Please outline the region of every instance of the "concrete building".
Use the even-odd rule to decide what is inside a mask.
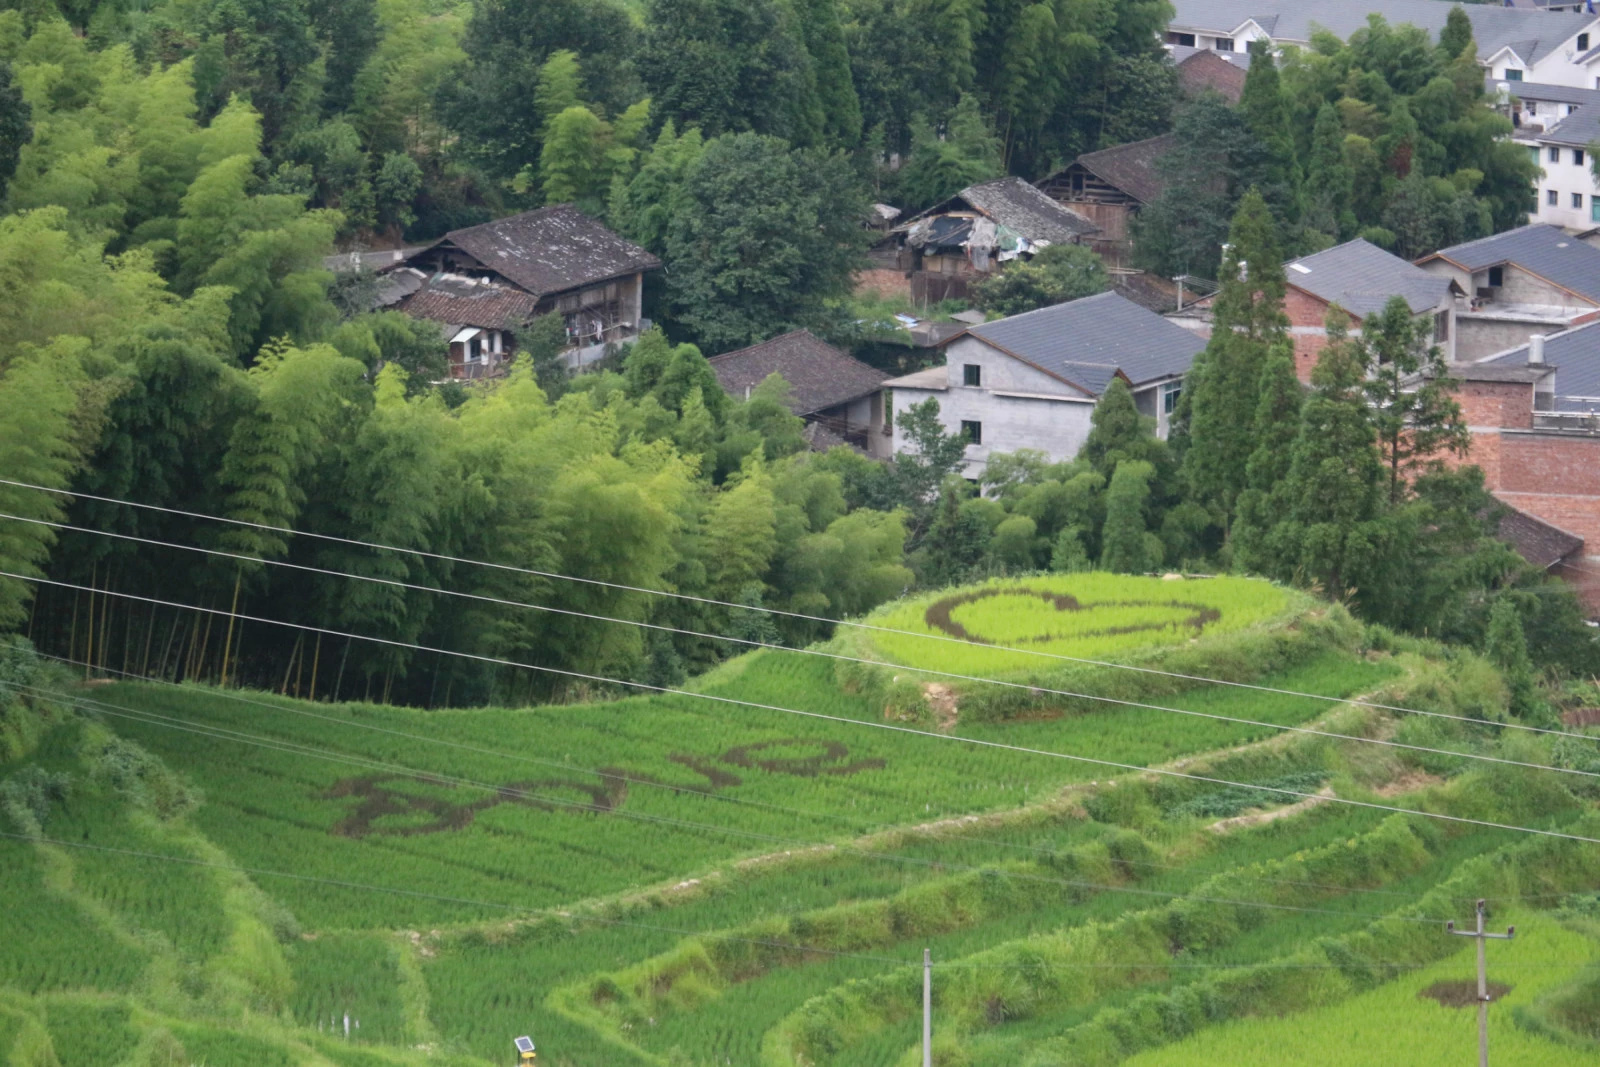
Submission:
[[[1154,420],[1157,434],[1164,438],[1187,371],[1206,341],[1112,291],[969,328],[944,344],[946,365],[884,382],[891,395],[885,411],[900,412],[931,397],[938,401],[941,421],[949,432],[969,434],[966,477],[980,479],[991,454],[1029,449],[1045,452],[1054,462],[1073,459],[1087,438],[1094,406],[1115,377],[1122,377],[1131,387],[1139,410]],[[898,425],[893,426],[893,448],[897,453],[910,448]]]
[[[1528,116],[1516,128],[1513,139],[1528,148],[1542,172],[1535,189],[1529,220],[1575,231],[1586,231],[1600,225],[1600,180],[1595,173],[1591,146],[1600,141],[1600,104],[1593,102],[1575,104],[1546,103],[1547,115],[1539,122]],[[1530,98],[1523,101],[1526,107],[1539,107],[1538,102]],[[1589,91],[1595,98],[1600,98],[1600,91]]]
[[[1600,250],[1552,225],[1535,224],[1443,249],[1418,261],[1420,269],[1451,281],[1461,293],[1455,317],[1455,360],[1470,363],[1523,344],[1536,334],[1554,333],[1600,319]]]
[[[1449,4],[1434,0],[1211,0],[1173,0],[1174,13],[1165,39],[1169,45],[1226,52],[1244,52],[1251,40],[1268,39],[1277,47],[1308,45],[1314,32],[1321,28],[1343,39],[1366,26],[1369,15],[1380,15],[1392,25],[1413,24],[1437,37],[1453,7],[1460,7],[1472,22],[1478,60],[1496,80],[1541,82],[1583,88],[1600,88],[1600,16],[1586,11],[1508,7],[1488,4]]]

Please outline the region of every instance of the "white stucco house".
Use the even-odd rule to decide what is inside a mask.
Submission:
[[[1172,46],[1229,52],[1246,50],[1250,40],[1269,39],[1275,48],[1307,45],[1316,30],[1326,30],[1344,40],[1367,24],[1368,15],[1378,14],[1392,25],[1411,24],[1426,30],[1436,38],[1454,5],[1462,8],[1472,23],[1478,61],[1495,80],[1543,82],[1581,88],[1600,88],[1600,18],[1580,2],[1536,8],[1484,3],[1455,5],[1431,0],[1172,0],[1174,15],[1167,27],[1166,42]]]
[[[1522,111],[1514,133],[1516,142],[1526,147],[1543,173],[1536,182],[1529,222],[1543,223],[1582,233],[1600,225],[1600,179],[1596,176],[1591,148],[1600,138],[1600,92],[1590,90],[1584,95],[1595,98],[1576,103],[1544,102],[1542,115],[1530,115]],[[1524,107],[1540,107],[1540,102],[1519,96],[1518,101]],[[1546,91],[1541,96],[1554,95]]]
[[[944,343],[945,365],[887,381],[886,413],[899,413],[931,397],[938,401],[941,421],[950,433],[965,432],[969,437],[965,477],[980,479],[991,454],[1029,449],[1045,452],[1054,462],[1073,459],[1089,434],[1094,406],[1116,376],[1130,385],[1140,412],[1155,419],[1158,436],[1164,438],[1187,371],[1207,341],[1114,292],[1109,292],[971,327]],[[912,449],[895,418],[893,425],[894,452]]]

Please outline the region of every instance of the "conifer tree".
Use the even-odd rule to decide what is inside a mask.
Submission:
[[[1536,702],[1533,667],[1529,655],[1520,613],[1510,596],[1501,596],[1495,600],[1491,612],[1485,640],[1485,654],[1500,669],[1508,687],[1511,713],[1522,716],[1534,709]]]
[[[1460,6],[1453,6],[1448,14],[1445,28],[1439,34],[1439,50],[1450,59],[1456,59],[1467,53],[1474,43],[1471,20]]]
[[[1233,223],[1220,274],[1221,287],[1213,302],[1213,332],[1206,349],[1196,361],[1183,395],[1188,417],[1188,445],[1183,462],[1183,474],[1193,496],[1215,509],[1227,521],[1232,517],[1237,496],[1245,488],[1247,463],[1255,447],[1253,435],[1266,356],[1273,346],[1286,341],[1288,323],[1282,308],[1286,287],[1276,229],[1264,198],[1253,189],[1242,201]]]
[[[1278,516],[1283,494],[1283,484],[1290,469],[1293,445],[1298,434],[1304,391],[1296,375],[1292,347],[1286,340],[1271,347],[1264,367],[1253,432],[1256,445],[1246,465],[1246,487],[1239,495],[1237,521],[1234,528],[1233,561],[1237,568],[1254,569],[1260,565],[1261,541]]]
[[[1351,206],[1352,194],[1352,176],[1344,154],[1344,131],[1338,111],[1332,103],[1323,102],[1316,115],[1304,185],[1302,221],[1308,229],[1325,234],[1335,242],[1355,230],[1356,222]]]
[[[1347,336],[1347,317],[1336,307],[1328,317],[1329,344],[1322,352],[1312,378],[1313,389],[1305,401],[1283,491],[1283,517],[1267,535],[1267,553],[1275,565],[1265,568],[1276,576],[1321,588],[1330,598],[1343,600],[1358,592],[1364,578],[1381,570],[1386,555],[1394,549],[1395,526],[1386,514],[1383,465],[1378,452],[1371,412],[1362,388],[1365,365],[1359,344]]]
[[[1247,126],[1265,150],[1261,190],[1286,221],[1293,221],[1295,214],[1295,143],[1290,124],[1289,98],[1283,88],[1270,40],[1260,38],[1249,43],[1250,64],[1239,104]]]
[[[1470,444],[1470,434],[1451,389],[1457,384],[1448,378],[1442,349],[1431,341],[1432,320],[1414,317],[1404,298],[1395,295],[1380,314],[1365,321],[1363,335],[1368,354],[1369,371],[1364,387],[1373,410],[1379,444],[1388,473],[1388,496],[1391,504],[1399,504],[1408,478],[1424,467],[1439,464],[1445,453],[1463,457]]]

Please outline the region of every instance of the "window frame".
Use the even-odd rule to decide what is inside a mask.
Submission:
[[[1547,161],[1553,163],[1561,163],[1561,150],[1559,146],[1548,146],[1546,154]]]
[[[960,420],[959,426],[960,432],[968,437],[967,445],[972,446],[981,446],[983,442],[982,437],[982,420]]]
[[[1487,268],[1487,277],[1486,286],[1489,288],[1502,288],[1504,283],[1503,265],[1494,265]]]
[[[1232,37],[1219,37],[1214,38],[1214,51],[1231,53],[1236,51],[1236,40]]]
[[[963,363],[963,384],[965,387],[982,388],[982,364]]]
[[[1506,68],[1504,75],[1504,80],[1511,82],[1521,82],[1523,79],[1523,73],[1520,69],[1510,68]]]
[[[1581,211],[1584,205],[1584,194],[1580,192],[1573,192],[1571,195],[1571,207]]]
[[[1550,189],[1546,190],[1546,202],[1547,206],[1555,207],[1559,207],[1559,191]]]

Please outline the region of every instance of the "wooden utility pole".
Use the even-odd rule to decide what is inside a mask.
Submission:
[[[923,964],[924,968],[923,997],[923,1067],[932,1067],[931,1029],[931,950],[925,948]]]
[[[1488,1004],[1490,1000],[1487,983],[1485,944],[1487,939],[1511,939],[1514,935],[1514,926],[1509,926],[1504,934],[1486,933],[1484,927],[1487,901],[1480,899],[1476,901],[1476,931],[1457,930],[1453,921],[1447,922],[1447,931],[1452,934],[1474,938],[1476,942],[1479,1046],[1479,1067],[1488,1067]]]

